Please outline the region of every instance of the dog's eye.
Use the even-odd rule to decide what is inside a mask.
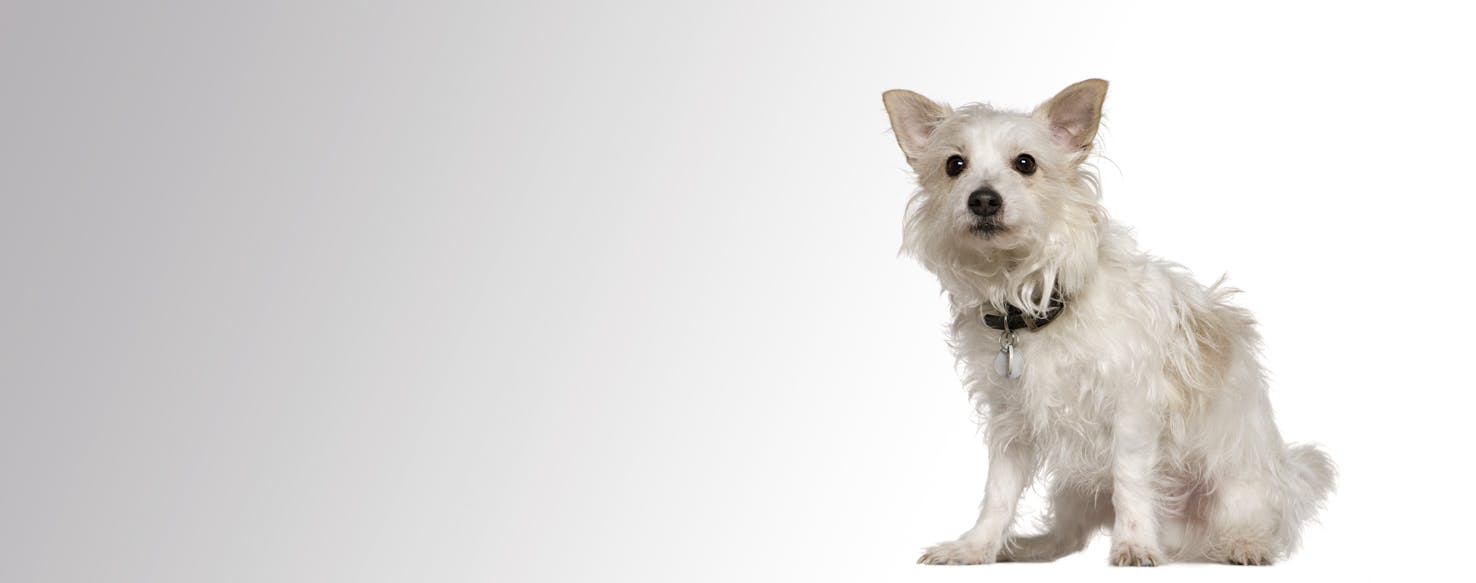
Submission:
[[[945,171],[949,177],[955,177],[962,173],[967,166],[967,161],[961,156],[956,154],[949,157],[945,164]]]
[[[1037,166],[1035,159],[1031,155],[1022,153],[1016,157],[1013,163],[1014,169],[1021,174],[1028,175],[1035,173]]]

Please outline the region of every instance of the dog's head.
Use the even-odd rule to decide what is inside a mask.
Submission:
[[[899,145],[916,174],[920,189],[910,203],[903,248],[939,276],[945,288],[961,303],[991,303],[997,310],[1013,304],[1030,312],[1044,312],[1053,288],[1069,295],[1079,289],[1095,265],[1100,231],[1105,225],[1094,174],[1084,166],[1099,125],[1108,82],[1094,78],[1070,86],[1028,114],[996,110],[976,103],[954,109],[907,90],[891,90],[882,95]]]

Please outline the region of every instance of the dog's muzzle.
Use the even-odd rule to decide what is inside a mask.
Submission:
[[[997,214],[1002,206],[1003,200],[1000,194],[989,186],[972,192],[968,198],[967,205],[971,213],[981,218],[990,218]]]
[[[970,230],[975,233],[987,237],[1003,229],[998,216],[1003,205],[1003,197],[991,187],[986,186],[971,193],[967,201],[967,205],[970,212],[975,218]]]

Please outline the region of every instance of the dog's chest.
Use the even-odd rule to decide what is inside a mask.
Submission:
[[[970,370],[970,389],[980,404],[986,404],[986,425],[1001,438],[1031,443],[1041,461],[1056,475],[1083,482],[1095,482],[1110,476],[1111,450],[1111,422],[1115,401],[1105,382],[1113,373],[1110,369],[1112,343],[1107,331],[1086,328],[1073,321],[1071,312],[1043,329],[1017,331],[1014,344],[1015,358],[1021,368],[1017,377],[996,368],[1003,338],[1000,331],[985,326],[975,312],[961,311],[955,313],[955,346]]]
[[[1100,385],[1099,364],[1090,353],[1061,345],[1057,338],[1043,334],[1038,337],[1019,338],[1014,348],[1014,355],[1022,369],[1015,378],[996,370],[990,371],[997,394],[1019,418],[1012,424],[1024,431],[1043,459],[1058,474],[1071,476],[1078,480],[1090,481],[1109,473],[1111,458],[1111,410],[1114,404]]]

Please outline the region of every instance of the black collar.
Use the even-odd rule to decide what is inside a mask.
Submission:
[[[1003,316],[985,312],[982,317],[983,321],[988,327],[998,330],[1005,331],[1027,329],[1039,329],[1052,322],[1063,311],[1065,303],[1058,289],[1051,297],[1044,316],[1038,318],[1032,317],[1027,319],[1022,310],[1012,305],[1008,306],[1007,314]]]

